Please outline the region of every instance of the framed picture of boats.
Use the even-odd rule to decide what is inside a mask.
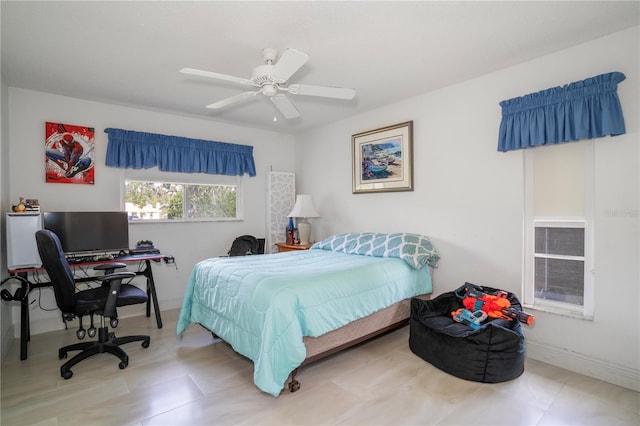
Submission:
[[[390,192],[399,191],[413,191],[413,121],[406,122],[356,134],[352,136],[353,178],[352,193]]]

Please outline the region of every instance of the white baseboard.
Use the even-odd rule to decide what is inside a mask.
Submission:
[[[35,319],[31,319],[30,324],[30,330],[32,336],[48,332],[59,330],[63,330],[65,326],[61,319],[59,311],[57,311],[56,316],[53,320],[51,318]],[[131,305],[133,306],[122,307],[118,309],[119,318],[126,318],[134,316],[144,315],[144,305]],[[182,305],[182,299],[169,299],[160,301],[160,310],[180,309]],[[20,338],[20,328],[19,323],[13,325],[13,332],[10,334],[11,338]],[[78,322],[76,319],[69,323],[69,328],[77,328]],[[84,328],[88,327],[89,321],[85,316],[84,323]],[[153,307],[151,313],[151,317],[154,317]]]
[[[553,347],[536,342],[527,340],[526,345],[527,357],[575,372],[581,374],[640,392],[640,370],[624,366],[617,365],[560,348]]]
[[[176,309],[180,309],[182,306],[183,302],[183,298],[178,298],[180,299],[167,299],[162,301],[161,304],[163,310]]]

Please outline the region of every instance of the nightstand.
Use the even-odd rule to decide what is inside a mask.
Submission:
[[[284,252],[300,250],[308,250],[313,244],[310,243],[305,245],[293,244],[289,244],[282,242],[276,242],[276,246],[278,247],[278,252]]]

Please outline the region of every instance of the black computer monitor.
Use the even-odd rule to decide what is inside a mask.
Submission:
[[[43,212],[43,227],[52,231],[59,237],[64,253],[94,252],[113,252],[129,249],[128,222],[127,212],[117,211],[113,212]]]

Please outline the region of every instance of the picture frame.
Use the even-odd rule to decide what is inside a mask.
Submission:
[[[356,194],[363,193],[413,191],[413,120],[397,124],[352,135],[353,181],[352,192]]]
[[[88,184],[93,185],[95,180],[95,164],[94,157],[95,141],[94,137],[95,129],[91,127],[50,122],[45,122],[45,183]]]

